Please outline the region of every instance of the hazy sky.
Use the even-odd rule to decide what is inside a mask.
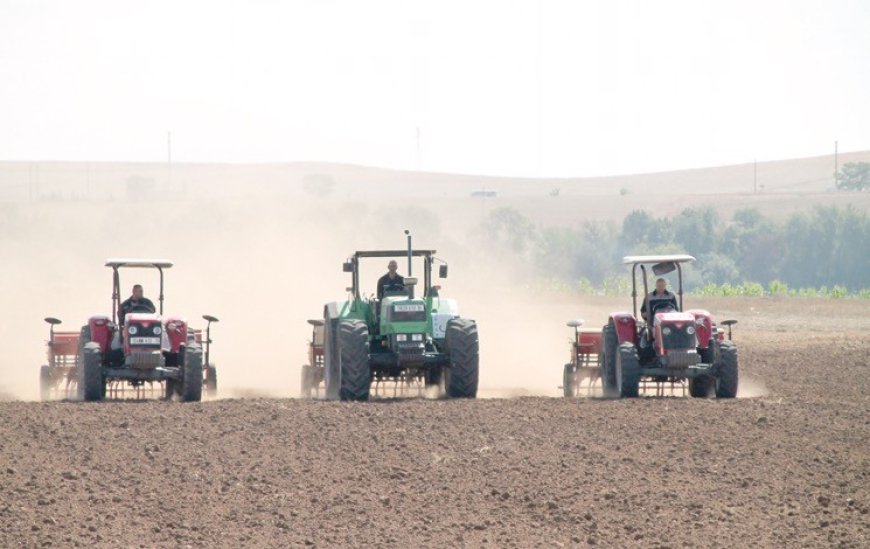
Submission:
[[[272,162],[322,160],[402,168],[416,167],[416,127],[421,131],[422,165],[425,170],[511,175],[567,176],[637,172],[827,154],[837,138],[843,150],[870,149],[870,3],[866,1],[523,1],[317,1],[168,2],[0,0],[0,160],[65,160],[160,161],[166,159],[166,131],[173,132],[173,158],[178,161]]]

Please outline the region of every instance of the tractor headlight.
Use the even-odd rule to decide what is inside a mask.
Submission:
[[[694,326],[688,326],[686,330],[687,334],[691,335],[695,334],[696,330],[695,330]]]
[[[134,335],[138,333],[138,328],[135,326],[129,326],[128,328],[128,332],[130,335]]]
[[[662,334],[666,336],[670,334],[671,333],[671,329],[669,327],[666,327],[662,328]]]
[[[407,334],[397,334],[396,336],[396,340],[402,342],[408,341],[407,340]]]
[[[412,341],[414,341],[418,342],[423,341],[423,334],[413,334],[412,337]]]
[[[162,333],[162,329],[161,326],[157,325],[152,328],[152,333],[155,335],[159,335]]]

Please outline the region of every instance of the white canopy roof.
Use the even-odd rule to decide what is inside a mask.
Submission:
[[[677,254],[673,255],[659,255],[637,256],[627,256],[623,258],[622,263],[625,264],[651,264],[668,262],[683,263],[693,262],[696,259],[692,256],[683,254]]]
[[[173,266],[173,262],[165,259],[153,259],[119,258],[111,258],[106,260],[105,266],[116,268],[121,267],[144,268],[169,268]]]

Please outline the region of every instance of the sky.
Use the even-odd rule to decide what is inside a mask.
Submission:
[[[68,1],[0,0],[0,160],[166,161],[169,131],[175,162],[265,162],[332,161],[403,169],[529,177],[584,176],[648,172],[830,154],[837,140],[841,150],[870,150],[870,1],[561,1],[345,0],[232,2],[87,0]]]

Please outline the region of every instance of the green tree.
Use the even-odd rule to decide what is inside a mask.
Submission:
[[[718,217],[714,209],[710,207],[703,208],[689,208],[684,210],[673,219],[674,242],[679,245],[688,253],[698,256],[713,252],[716,244],[716,230],[718,222]]]
[[[866,162],[851,162],[845,164],[842,168],[836,175],[836,185],[839,190],[852,191],[862,191],[866,189],[870,189],[870,163]]]
[[[514,208],[506,207],[501,207],[492,211],[485,221],[483,229],[486,238],[496,244],[501,244],[516,253],[525,253],[530,247],[536,236],[536,228],[534,224]]]

